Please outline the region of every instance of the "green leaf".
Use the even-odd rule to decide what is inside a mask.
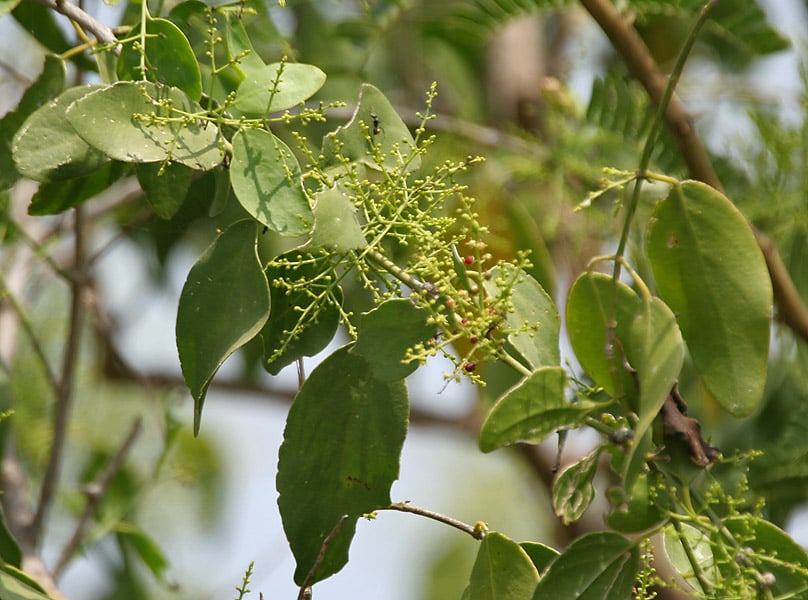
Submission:
[[[291,108],[306,100],[317,92],[325,84],[326,76],[319,68],[312,65],[285,62],[268,64],[259,71],[250,71],[238,87],[236,95],[235,108],[246,115],[257,117]]]
[[[293,250],[272,261],[266,272],[271,294],[271,309],[269,318],[261,333],[264,350],[264,366],[269,373],[276,375],[283,368],[303,356],[312,356],[323,350],[336,334],[340,318],[339,306],[342,300],[340,288],[334,284],[333,295],[319,302],[310,295],[311,283],[327,273],[335,279],[331,263],[297,250]],[[299,283],[293,291],[277,284],[280,279]]]
[[[313,218],[308,199],[302,187],[300,166],[288,146],[269,132],[257,129],[242,129],[233,138],[233,155],[230,168],[231,184],[238,200],[248,213],[268,228],[285,236],[302,236],[310,231]]]
[[[183,375],[195,401],[194,430],[198,434],[205,395],[213,376],[227,357],[258,334],[269,316],[270,300],[266,277],[257,255],[255,223],[245,220],[232,225],[214,241],[189,272],[179,300],[176,328],[177,344]]]
[[[234,63],[234,67],[244,76],[248,73],[254,75],[263,71],[266,65],[256,52],[243,24],[241,11],[228,11],[224,14],[226,19],[225,26],[228,59]]]
[[[126,523],[118,523],[115,528],[116,532],[123,541],[133,549],[141,560],[158,580],[165,580],[165,574],[170,565],[168,560],[162,550],[152,538],[142,530],[132,524]]]
[[[769,589],[773,598],[808,598],[808,552],[784,531],[768,521],[749,515],[725,518],[722,523],[726,528],[742,546],[742,556],[735,555],[719,562],[718,566],[724,578],[736,581],[742,576],[741,568],[751,564],[761,573],[771,573],[774,577],[774,583]],[[751,592],[758,593],[757,581],[750,581]]]
[[[512,600],[528,598],[532,594],[539,579],[538,571],[523,548],[502,534],[495,532],[489,532],[482,541],[471,574],[469,584],[464,596],[470,600]]]
[[[568,402],[564,394],[566,375],[561,367],[542,367],[507,391],[496,402],[481,427],[479,445],[483,452],[489,452],[499,447],[520,442],[539,443],[558,429],[564,427],[577,427],[583,424],[588,415],[604,405],[590,401]]]
[[[55,56],[49,55],[45,57],[43,70],[37,79],[25,92],[14,110],[6,114],[0,121],[0,189],[5,189],[11,186],[19,177],[13,161],[13,154],[11,148],[13,138],[28,117],[45,104],[62,92],[65,82],[65,69],[64,62]]]
[[[106,161],[108,162],[89,175],[64,181],[53,181],[40,184],[28,208],[28,213],[32,215],[45,215],[56,214],[77,206],[101,193],[118,180],[128,171],[128,165],[115,161]]]
[[[631,597],[632,588],[639,570],[640,561],[639,552],[634,542],[621,535],[609,531],[588,534],[577,539],[550,566],[540,580],[532,597],[535,600],[543,600],[550,597],[556,600],[602,600],[606,598],[622,599]]]
[[[707,581],[711,583],[716,583],[719,577],[710,539],[703,531],[683,522],[679,533],[671,524],[663,530],[663,546],[671,564],[687,583],[695,590],[701,593],[705,592],[696,576],[691,562],[685,549],[684,544],[688,545],[691,554],[695,557],[699,570]]]
[[[608,490],[607,494],[613,509],[605,518],[608,526],[617,531],[625,533],[638,533],[647,530],[665,520],[650,495],[649,473],[642,472],[631,478],[630,487],[614,487]]]
[[[57,181],[79,177],[92,173],[108,160],[106,155],[92,147],[80,137],[66,119],[65,112],[73,102],[103,87],[99,85],[71,87],[51,102],[42,106],[29,116],[14,138],[12,148],[16,168],[21,175],[40,182]]]
[[[15,8],[17,4],[19,4],[20,0],[0,0],[0,17],[4,16],[8,14]]]
[[[146,23],[145,54],[146,79],[152,82],[160,83],[180,89],[193,101],[199,101],[202,95],[202,85],[199,65],[188,40],[180,29],[169,20],[158,18],[147,18]],[[117,68],[117,77],[123,81],[137,81],[143,79],[140,68],[141,51],[136,49],[133,43],[124,45],[119,58]],[[138,36],[142,26],[138,23],[133,28],[130,34]]]
[[[35,583],[24,573],[5,564],[0,571],[0,597],[4,600],[50,600],[50,597],[29,584]]]
[[[376,377],[383,381],[392,381],[405,378],[417,369],[418,361],[404,362],[406,351],[414,346],[435,336],[436,332],[435,326],[429,324],[427,311],[417,308],[409,299],[391,299],[382,303],[372,310],[361,314],[358,325],[358,340],[350,352],[364,358],[372,368]]]
[[[179,163],[140,163],[135,166],[138,181],[145,194],[147,202],[151,205],[157,215],[164,219],[171,219],[181,207],[189,190],[193,174],[193,170]]]
[[[409,156],[411,150],[414,146],[414,140],[408,129],[386,97],[375,87],[369,84],[362,84],[357,107],[348,123],[324,137],[322,151],[326,164],[340,165],[340,156],[379,171],[380,166],[374,158],[371,149],[371,144],[376,145],[382,157],[383,166],[387,169],[394,169],[399,165],[400,159],[399,154],[409,158],[406,167],[407,172],[415,170],[420,166],[420,156]]]
[[[285,531],[297,563],[294,579],[299,586],[317,561],[324,541],[346,514],[346,520],[330,542],[312,582],[319,581],[339,571],[348,562],[348,551],[358,517],[390,504],[390,487],[399,474],[399,459],[408,424],[408,402],[404,383],[379,381],[365,359],[349,352],[349,347],[343,347],[331,355],[313,371],[302,387],[290,409],[279,457],[277,481],[278,501]]]
[[[357,219],[356,208],[350,199],[335,187],[318,192],[315,197],[315,202],[313,210],[314,224],[311,242],[306,246],[315,249],[323,248],[338,252],[362,249],[368,246],[360,224]]]
[[[539,573],[543,572],[549,565],[549,564],[559,556],[559,552],[554,548],[538,542],[521,542],[520,545],[530,558]]]
[[[154,119],[177,118],[177,111],[188,113],[202,113],[201,107],[192,101],[179,89],[142,82],[120,82],[93,92],[74,102],[68,109],[66,115],[69,122],[86,142],[114,159],[126,162],[156,162],[170,159],[195,169],[206,170],[214,168],[222,161],[222,153],[219,147],[219,132],[213,124],[204,125],[193,121],[150,123]],[[157,101],[170,102],[175,111],[156,105]]]
[[[530,327],[538,324],[537,331],[523,331],[508,334],[508,341],[533,369],[545,366],[554,366],[560,363],[559,339],[560,325],[560,316],[552,299],[535,279],[525,272],[509,264],[503,264],[492,269],[491,276],[483,285],[490,296],[498,295],[502,287],[506,287],[515,280],[516,284],[512,286],[512,297],[513,311],[509,312],[505,320],[505,327],[516,330],[521,329],[526,325]]]
[[[571,345],[581,365],[592,380],[614,396],[626,396],[633,398],[636,394],[635,383],[630,373],[625,369],[621,354],[630,335],[631,325],[635,317],[642,310],[642,301],[633,290],[621,282],[616,289],[612,278],[604,274],[588,271],[579,276],[571,288],[567,303],[567,321]],[[613,356],[606,355],[608,326],[615,314],[615,329],[616,341]]]
[[[555,480],[552,487],[552,501],[555,514],[561,518],[566,526],[580,519],[593,500],[595,495],[593,480],[596,473],[602,447],[598,447],[582,459],[566,468]]]
[[[22,552],[17,542],[9,530],[7,525],[2,507],[0,507],[0,562],[16,567],[20,567],[22,559]]]
[[[708,389],[723,407],[735,416],[747,416],[756,409],[761,399],[766,376],[772,303],[771,282],[763,256],[752,232],[744,217],[722,194],[700,182],[689,181],[673,186],[667,198],[656,206],[647,236],[647,250],[660,295],[677,315],[681,329],[696,368]]]

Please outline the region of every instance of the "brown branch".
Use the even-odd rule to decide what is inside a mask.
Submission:
[[[77,524],[73,534],[61,552],[59,559],[52,573],[53,579],[58,579],[83,539],[87,528],[115,474],[119,471],[142,429],[142,418],[138,417],[133,424],[127,438],[112,458],[96,481],[86,486],[85,491],[87,498],[87,502]]]
[[[73,398],[73,391],[81,334],[84,318],[83,298],[85,271],[85,258],[84,221],[81,206],[74,210],[75,221],[74,228],[74,265],[77,275],[70,281],[71,301],[68,336],[65,348],[59,386],[54,409],[53,436],[48,463],[45,472],[35,515],[31,527],[31,534],[34,546],[39,547],[41,540],[45,521],[53,503],[62,464],[63,452],[66,440],[69,414]]]
[[[666,78],[654,60],[648,48],[637,32],[619,13],[609,0],[580,0],[582,5],[595,20],[607,36],[634,76],[644,88],[654,104],[658,104],[662,97],[666,86]],[[723,193],[723,186],[714,169],[711,161],[693,125],[693,120],[678,96],[674,93],[665,113],[665,121],[677,145],[692,178],[704,182]],[[782,320],[799,336],[808,342],[808,309],[799,294],[772,240],[763,233],[755,229],[754,233],[764,256],[773,286],[775,301]]]
[[[402,502],[395,502],[386,507],[382,507],[376,510],[392,510],[414,514],[421,516],[446,524],[472,536],[474,539],[481,540],[485,537],[486,532],[486,528],[478,525],[471,525],[448,516],[426,509],[413,505],[408,501]]]
[[[28,0],[34,3],[38,4],[55,11],[67,17],[83,29],[91,33],[100,41],[107,44],[117,44],[117,39],[112,29],[97,20],[79,7],[71,3],[67,0]]]

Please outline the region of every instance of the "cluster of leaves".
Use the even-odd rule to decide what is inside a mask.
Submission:
[[[746,484],[730,496],[703,469],[717,460],[716,450],[703,441],[676,388],[687,355],[709,395],[729,414],[746,417],[758,408],[765,384],[773,294],[763,258],[746,219],[723,194],[701,183],[646,173],[639,179],[625,172],[609,189],[633,189],[648,178],[668,188],[639,233],[644,242],[633,258],[649,265],[653,286],[634,271],[622,254],[598,258],[572,284],[565,308],[570,341],[587,383],[575,379],[560,365],[560,314],[550,295],[529,273],[525,255],[511,263],[495,261],[460,176],[477,158],[425,167],[432,138],[425,135],[436,90],[432,88],[413,134],[378,88],[364,84],[351,119],[314,145],[299,129],[325,119],[325,106],[305,106],[327,80],[319,67],[284,60],[267,64],[256,54],[242,20],[243,4],[209,7],[193,0],[176,5],[165,18],[152,17],[143,2],[140,23],[130,29],[116,58],[111,45],[96,55],[102,83],[64,89],[64,60],[49,57],[42,76],[3,125],[12,135],[13,174],[41,182],[29,212],[50,215],[75,207],[126,174],[135,173],[155,214],[170,220],[179,211],[195,178],[211,177],[215,185],[212,213],[224,211],[231,189],[241,209],[190,270],[179,303],[175,333],[183,375],[195,402],[194,431],[199,432],[206,393],[222,362],[253,339],[263,341],[263,365],[271,373],[325,348],[343,323],[352,340],[320,363],[302,385],[288,414],[277,474],[278,503],[297,567],[294,581],[304,589],[344,568],[358,518],[389,507],[410,416],[404,379],[432,354],[465,347],[450,378],[466,375],[483,384],[482,363],[499,361],[511,367],[521,379],[496,400],[482,423],[478,444],[484,452],[519,443],[537,444],[559,431],[588,427],[603,433],[601,445],[557,476],[553,490],[554,510],[566,524],[579,520],[595,497],[593,482],[600,458],[606,457],[616,482],[609,491],[608,530],[583,536],[561,553],[538,542],[516,543],[502,534],[473,528],[481,542],[465,598],[622,597],[648,592],[649,584],[680,585],[654,578],[646,541],[661,531],[666,553],[691,593],[702,597],[800,596],[808,580],[808,556],[786,534],[745,504]],[[608,105],[639,102],[627,87],[609,79],[596,89],[588,118],[605,121]],[[351,276],[367,289],[375,307],[357,317],[343,305],[343,285]],[[640,140],[647,133],[652,113],[629,110],[617,114],[648,116],[610,124]],[[291,238],[294,249],[268,256],[261,243],[265,233]],[[614,265],[610,276],[594,270],[603,263]],[[527,8],[514,1],[506,16]],[[622,282],[621,271],[629,272],[633,285]],[[719,466],[745,469],[745,461]],[[505,17],[486,13],[483,23]]]

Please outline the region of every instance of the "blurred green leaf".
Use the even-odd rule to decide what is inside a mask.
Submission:
[[[19,568],[22,561],[22,553],[19,545],[9,530],[6,523],[5,516],[0,506],[0,562]]]
[[[598,447],[579,461],[569,466],[557,476],[553,483],[552,490],[552,502],[555,514],[561,518],[566,526],[580,519],[595,497],[595,491],[593,480],[596,473],[602,447]]]
[[[311,207],[302,186],[300,166],[288,146],[268,131],[257,129],[242,129],[233,138],[233,155],[230,168],[231,184],[238,200],[248,213],[268,228],[285,236],[301,236],[310,232],[313,218]]]
[[[631,597],[631,592],[639,570],[640,562],[639,551],[634,542],[616,533],[605,531],[585,535],[574,541],[550,566],[540,580],[532,597],[535,600],[543,600],[550,597],[556,600],[602,600],[606,598],[622,599]]]
[[[201,421],[201,414],[207,389],[216,372],[227,357],[258,334],[269,316],[270,300],[266,278],[256,252],[256,223],[244,219],[232,225],[216,239],[190,270],[179,300],[176,328],[177,344],[183,375],[195,401],[194,432],[198,433]]]
[[[67,120],[65,115],[68,108],[73,102],[103,87],[99,85],[71,87],[52,101],[42,106],[30,115],[14,137],[12,149],[16,168],[21,175],[40,182],[57,181],[85,176],[96,170],[103,164],[109,160],[105,154],[87,144],[76,132]]]
[[[399,474],[399,457],[408,426],[408,401],[403,381],[385,382],[378,380],[365,359],[349,352],[350,347],[343,347],[331,355],[313,371],[302,387],[290,409],[279,457],[277,481],[278,502],[285,530],[297,563],[294,579],[299,586],[318,559],[324,541],[347,514],[346,520],[330,542],[311,583],[322,580],[340,570],[348,562],[348,551],[358,517],[390,503],[389,489]]]
[[[190,186],[193,174],[193,170],[180,163],[137,163],[135,168],[138,181],[146,196],[146,200],[158,216],[164,219],[170,219],[177,213],[185,199]]]
[[[29,215],[44,215],[57,214],[80,204],[102,192],[128,172],[129,165],[116,161],[107,161],[106,163],[89,175],[63,181],[51,181],[40,184],[29,205],[28,209]]]
[[[163,552],[154,540],[141,529],[130,523],[119,523],[116,527],[116,532],[123,542],[133,549],[137,555],[141,560],[158,580],[164,580],[166,572],[169,566],[169,562]]]
[[[147,18],[146,23],[145,54],[145,78],[149,81],[160,83],[180,89],[193,101],[199,101],[202,95],[202,85],[199,65],[188,40],[178,26],[168,20],[159,18]],[[140,70],[141,50],[136,50],[133,43],[124,44],[117,64],[117,76],[122,81],[138,81],[144,78]],[[141,24],[135,24],[130,35],[139,36]]]
[[[9,565],[3,565],[0,569],[0,597],[4,600],[52,600],[44,592],[40,586],[29,576],[23,572]]]
[[[766,377],[773,296],[770,277],[761,251],[747,222],[730,201],[717,191],[700,182],[688,181],[673,186],[668,196],[655,209],[646,239],[647,250],[660,295],[676,314],[695,367],[707,388],[721,405],[734,416],[747,416],[756,409],[761,399]]]
[[[350,198],[336,188],[319,191],[315,196],[315,202],[313,210],[314,224],[311,241],[306,248],[318,249],[323,248],[331,251],[344,252],[351,250],[358,250],[367,247],[367,242],[358,220],[356,208]]]
[[[195,169],[206,170],[214,168],[223,160],[219,144],[219,133],[216,127],[210,123],[150,121],[154,119],[176,118],[176,114],[169,109],[155,104],[156,101],[169,101],[174,109],[188,113],[201,112],[201,108],[190,100],[181,90],[152,83],[141,82],[120,82],[93,92],[74,102],[67,110],[67,119],[81,137],[91,145],[114,159],[126,162],[158,162],[170,159]]]
[[[491,269],[491,277],[485,280],[484,285],[489,295],[497,296],[500,287],[507,287],[511,282],[516,281],[512,288],[511,301],[514,309],[505,316],[505,327],[516,330],[522,329],[526,324],[530,326],[538,324],[537,331],[522,331],[508,334],[508,341],[533,369],[545,366],[557,366],[560,362],[559,340],[560,328],[560,316],[553,300],[535,279],[528,274],[507,263]]]
[[[462,597],[472,600],[506,600],[527,598],[532,594],[539,579],[539,575],[529,556],[520,545],[497,532],[488,532],[482,541],[470,577],[469,586]]]
[[[272,112],[277,112],[291,108],[306,100],[316,93],[326,81],[326,75],[320,69],[312,65],[285,62],[267,65],[259,71],[250,71],[238,87],[236,95],[235,108],[248,116],[260,117]]]
[[[9,13],[19,4],[20,0],[0,0],[0,17],[4,16]]]
[[[405,378],[417,369],[418,365],[417,361],[407,363],[403,362],[407,350],[416,344],[427,340],[436,335],[436,327],[428,323],[428,315],[426,311],[418,308],[408,299],[390,299],[380,304],[372,310],[361,314],[358,325],[358,340],[350,352],[364,358],[372,368],[376,377],[383,381],[393,381]]]

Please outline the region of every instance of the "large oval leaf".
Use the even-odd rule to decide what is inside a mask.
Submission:
[[[181,30],[169,20],[158,18],[146,18],[145,56],[146,78],[150,81],[160,83],[181,89],[191,100],[199,101],[202,94],[202,85],[199,65],[189,42]],[[117,65],[117,76],[121,81],[132,80],[136,81],[143,78],[140,70],[141,52],[130,43],[123,46]],[[137,24],[132,29],[132,34],[139,34],[141,26]]]
[[[218,237],[190,270],[179,301],[176,329],[177,344],[183,375],[195,401],[194,430],[198,434],[205,395],[213,376],[227,357],[254,337],[261,329],[268,318],[270,305],[267,281],[256,251],[256,226],[252,221],[244,220],[234,224]]]
[[[300,166],[288,146],[268,131],[257,129],[243,129],[233,137],[233,155],[230,171],[232,187],[239,201],[248,213],[265,226],[285,236],[302,236],[310,231],[313,218],[311,208],[302,186]]]
[[[40,182],[63,180],[87,175],[101,166],[108,158],[105,154],[87,144],[76,132],[65,117],[66,110],[73,102],[102,86],[79,86],[68,89],[51,102],[41,107],[29,116],[14,138],[13,151],[15,166],[21,175]]]
[[[748,224],[731,202],[717,191],[700,182],[688,181],[673,186],[667,198],[656,206],[647,236],[647,249],[660,295],[677,315],[681,329],[694,363],[707,388],[724,408],[736,416],[746,416],[756,409],[761,398],[766,375],[772,302],[772,287],[763,256]]]
[[[482,451],[489,452],[499,447],[519,442],[538,443],[561,427],[579,427],[588,415],[603,405],[589,401],[568,402],[564,394],[566,375],[561,367],[544,367],[539,369],[505,393],[496,403],[489,413],[482,426],[479,441],[479,445]]]
[[[558,365],[560,361],[559,339],[560,327],[560,316],[552,299],[537,281],[527,273],[509,264],[505,263],[493,269],[490,278],[484,281],[484,286],[489,295],[496,296],[499,292],[501,286],[510,285],[513,310],[507,313],[505,326],[509,329],[517,331],[508,335],[508,342],[527,362],[533,370],[540,367]],[[536,331],[524,331],[525,324],[529,327],[537,326]]]
[[[521,546],[500,533],[490,531],[482,541],[472,570],[468,587],[463,596],[464,600],[507,600],[526,599],[531,596],[539,579],[539,574],[531,559]]]
[[[248,116],[261,116],[293,107],[306,100],[319,90],[325,82],[327,76],[320,69],[312,65],[296,63],[273,63],[258,71],[250,70],[237,89],[235,108]]]
[[[545,600],[549,598],[556,600],[594,600],[631,598],[631,592],[639,570],[640,558],[636,543],[621,535],[611,532],[599,532],[585,535],[573,542],[550,566],[539,582],[532,597],[535,600]]]
[[[290,410],[280,451],[277,477],[278,501],[285,531],[297,563],[294,579],[300,585],[317,561],[324,541],[347,515],[338,532],[334,534],[310,583],[319,581],[339,571],[348,562],[348,551],[358,517],[390,504],[389,490],[399,473],[399,459],[408,424],[408,401],[403,381],[384,382],[377,379],[365,359],[349,352],[350,347],[343,347],[331,355],[314,370],[299,392]]]
[[[67,109],[66,116],[71,125],[85,141],[111,158],[125,162],[152,162],[172,160],[195,169],[207,170],[217,166],[222,159],[217,128],[211,124],[201,124],[192,119],[177,122],[178,110],[186,114],[201,112],[201,107],[194,103],[179,89],[141,81],[137,82],[119,82],[91,93],[76,101]],[[175,110],[168,109],[164,104],[170,104]]]
[[[314,223],[312,238],[308,246],[313,249],[324,248],[331,251],[342,252],[366,248],[367,244],[362,228],[357,218],[356,209],[352,201],[337,188],[330,188],[317,193],[315,199],[315,205],[313,209]]]

